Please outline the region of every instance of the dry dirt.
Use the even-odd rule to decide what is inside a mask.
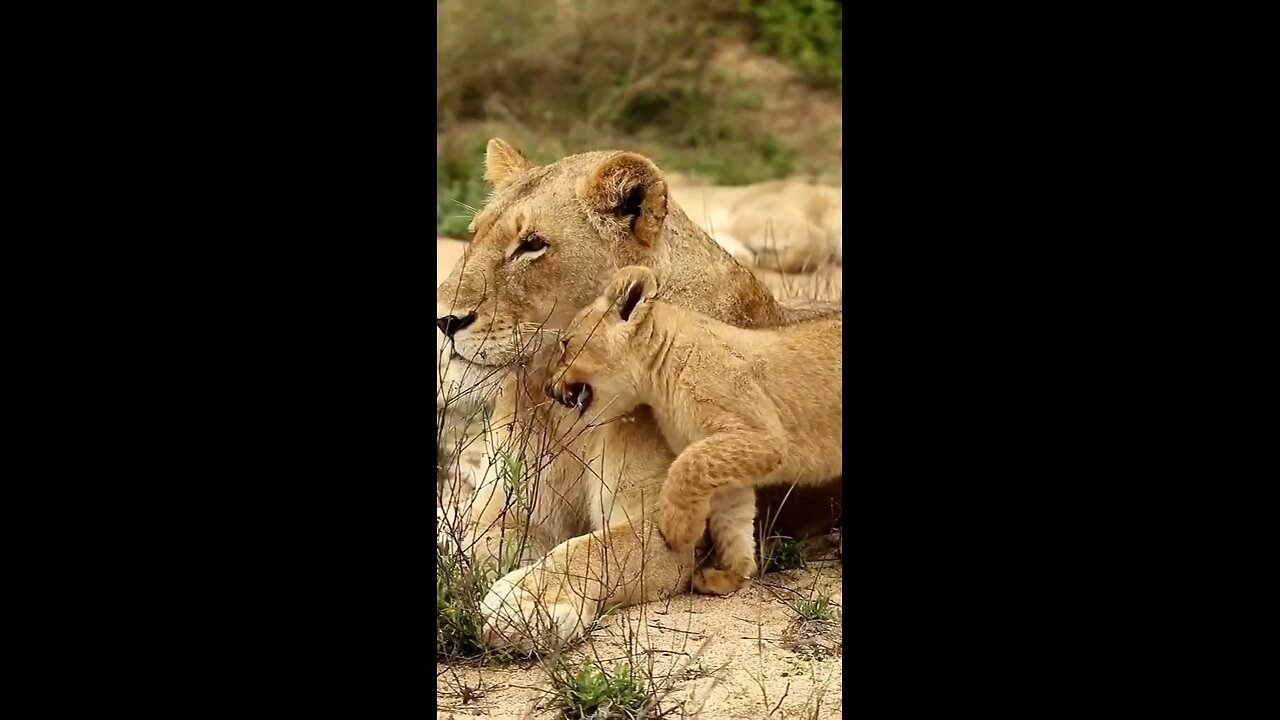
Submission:
[[[842,631],[838,620],[842,604],[842,568],[837,560],[819,560],[803,570],[774,572],[728,598],[686,594],[667,601],[632,607],[603,619],[587,641],[565,653],[570,660],[588,659],[609,668],[627,659],[658,687],[664,699],[658,708],[673,717],[695,717],[707,720],[757,718],[837,718],[842,714]],[[553,719],[559,717],[549,701],[547,675],[538,659],[500,664],[437,663],[437,718],[464,717]],[[803,621],[792,604],[797,596],[810,597],[829,592],[836,622]]]

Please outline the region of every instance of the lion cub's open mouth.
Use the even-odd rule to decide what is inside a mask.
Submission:
[[[592,401],[593,393],[591,385],[583,383],[574,383],[564,386],[563,393],[555,392],[556,388],[549,385],[546,389],[548,396],[567,407],[578,409],[580,413],[585,413]]]

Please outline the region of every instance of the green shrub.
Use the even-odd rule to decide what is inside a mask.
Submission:
[[[485,653],[485,648],[481,638],[482,621],[479,610],[480,602],[496,578],[494,569],[478,568],[460,553],[443,552],[438,546],[437,553],[437,590],[436,647],[437,657],[477,656]]]
[[[708,41],[720,15],[732,0],[700,0],[673,10],[668,0],[577,0],[571,4],[555,0],[437,0],[437,27],[448,29],[437,34],[437,129],[469,119],[513,119],[535,130],[565,132],[580,124],[595,130],[613,127],[638,95],[653,92],[661,93],[700,76],[715,46]]]
[[[794,64],[807,79],[819,85],[842,86],[842,4],[833,0],[740,0],[740,9],[753,19],[756,36],[761,48]]]
[[[598,149],[624,149],[647,153],[665,169],[684,172],[718,184],[739,185],[788,176],[796,172],[798,157],[793,138],[781,140],[754,120],[765,100],[749,83],[712,69],[718,38],[738,33],[748,17],[736,9],[738,0],[697,0],[674,9],[667,0],[637,0],[628,4],[609,0],[580,0],[568,4],[554,0],[438,0],[437,11],[437,233],[464,238],[472,207],[482,207],[489,189],[482,179],[484,146],[495,124],[533,160],[547,162],[570,152]]]

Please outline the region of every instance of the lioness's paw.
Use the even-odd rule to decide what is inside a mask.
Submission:
[[[719,568],[704,568],[697,569],[692,578],[692,586],[697,593],[715,595],[728,595],[749,584],[750,579]]]
[[[686,553],[703,534],[709,510],[709,502],[675,503],[664,499],[660,501],[657,522],[658,528],[668,548],[676,553]]]
[[[522,653],[555,650],[584,636],[588,625],[594,617],[596,603],[579,598],[547,600],[538,593],[534,565],[514,571],[496,581],[482,602],[480,610],[483,622],[481,636],[488,648],[514,650]]]

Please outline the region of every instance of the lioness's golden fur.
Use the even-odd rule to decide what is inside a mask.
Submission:
[[[643,403],[651,408],[670,448],[678,453],[660,490],[657,525],[669,548],[692,563],[694,544],[709,523],[717,564],[695,570],[692,583],[698,591],[721,594],[739,589],[756,571],[753,525],[756,486],[781,483],[819,484],[840,475],[842,459],[842,314],[777,328],[743,329],[656,299],[659,289],[653,271],[641,266],[620,269],[597,301],[581,310],[564,333],[547,394],[568,406],[591,407],[621,416]]]
[[[741,327],[775,326],[832,312],[834,307],[813,302],[800,309],[780,305],[756,278],[705,235],[669,198],[663,174],[648,158],[630,152],[583,152],[537,168],[508,143],[494,138],[488,145],[485,173],[495,192],[472,221],[473,238],[463,258],[437,290],[437,318],[452,334],[450,346],[468,372],[451,374],[486,380],[496,392],[491,431],[485,439],[487,460],[472,481],[477,489],[471,531],[477,553],[499,559],[501,539],[521,538],[526,565],[497,582],[484,603],[486,641],[493,646],[533,647],[541,642],[576,640],[602,607],[648,601],[687,589],[690,569],[655,536],[653,513],[663,477],[673,458],[648,408],[640,407],[621,421],[598,426],[592,412],[582,415],[547,401],[543,395],[553,343],[546,331],[563,329],[577,312],[600,294],[612,273],[627,265],[652,267],[666,288],[667,300]],[[531,485],[516,493],[498,470],[513,453],[522,457]],[[793,510],[812,517],[830,517],[830,491]],[[519,511],[503,512],[519,502]]]

